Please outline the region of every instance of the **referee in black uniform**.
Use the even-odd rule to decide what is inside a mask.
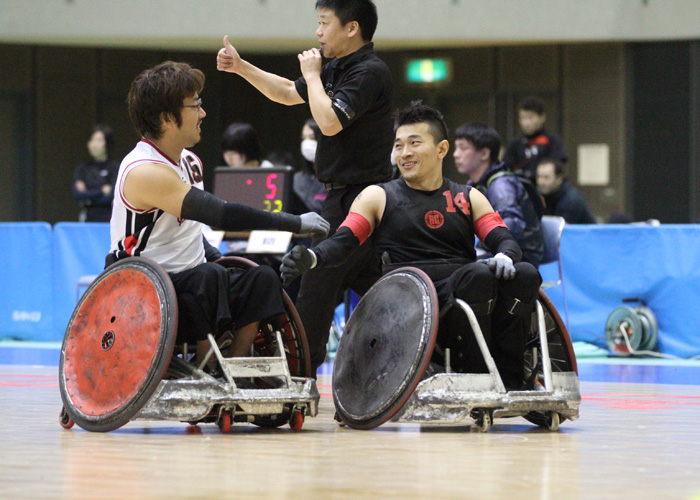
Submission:
[[[239,74],[271,100],[288,105],[308,102],[312,114],[322,133],[317,149],[315,166],[318,179],[326,185],[328,195],[322,207],[321,216],[331,223],[331,235],[344,220],[354,199],[366,186],[389,180],[392,172],[390,155],[394,138],[393,121],[393,88],[389,68],[374,53],[372,40],[378,20],[375,4],[370,0],[317,0],[316,5],[319,23],[316,33],[321,49],[310,49],[298,55],[302,76],[294,81],[266,72],[243,60],[227,38],[217,56],[218,70]],[[327,343],[335,307],[342,299],[344,289],[349,288],[363,295],[380,275],[380,266],[369,244],[351,258],[339,267],[310,271],[304,275],[296,305],[306,332],[311,352],[312,376],[325,359]],[[331,60],[322,66],[322,57]]]

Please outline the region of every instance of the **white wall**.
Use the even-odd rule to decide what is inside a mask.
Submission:
[[[313,0],[126,0],[0,0],[0,43],[49,44],[216,50],[223,34],[228,34],[239,47],[247,51],[276,52],[295,51],[315,44],[316,21]],[[376,0],[380,18],[379,27],[375,39],[382,48],[395,47],[464,46],[546,42],[620,41],[700,39],[700,0]]]

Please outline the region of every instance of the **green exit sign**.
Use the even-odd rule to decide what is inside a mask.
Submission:
[[[407,62],[406,69],[406,80],[410,83],[443,83],[449,81],[451,74],[451,65],[449,59],[414,59]]]

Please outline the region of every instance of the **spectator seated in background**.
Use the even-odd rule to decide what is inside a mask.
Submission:
[[[537,167],[537,186],[545,201],[545,215],[562,216],[568,224],[595,224],[596,220],[590,211],[583,196],[564,175],[562,163],[558,160],[550,158],[542,158]]]
[[[484,194],[492,206],[500,215],[522,250],[523,260],[532,264],[536,267],[541,263],[544,253],[544,241],[540,222],[542,207],[535,185],[516,175],[498,160],[500,145],[500,138],[494,128],[478,123],[468,123],[459,127],[455,133],[455,149],[453,154],[457,170],[461,173],[469,176],[469,185],[474,187]]]
[[[93,129],[87,147],[91,159],[77,167],[73,187],[73,194],[81,209],[79,220],[83,222],[109,222],[111,214],[114,195],[114,187],[119,166],[111,157],[114,145],[112,130],[108,125],[96,125]]]
[[[225,164],[231,167],[270,167],[274,165],[266,160],[262,160],[262,149],[257,131],[250,123],[236,122],[229,125],[222,135],[221,144],[222,153]]]
[[[304,122],[301,133],[301,141],[300,150],[303,157],[302,167],[294,174],[293,190],[297,201],[297,210],[306,211],[310,210],[319,213],[321,212],[322,205],[327,196],[327,191],[324,184],[317,179],[315,172],[315,160],[318,141],[321,135],[321,131],[315,121],[311,117]]]
[[[518,121],[524,135],[513,140],[509,143],[503,158],[503,161],[508,168],[517,174],[527,178],[535,184],[536,169],[539,159],[546,157],[559,160],[563,163],[567,161],[567,156],[562,139],[557,135],[546,131],[544,127],[546,120],[546,116],[544,104],[539,98],[529,97],[522,100],[518,106]]]

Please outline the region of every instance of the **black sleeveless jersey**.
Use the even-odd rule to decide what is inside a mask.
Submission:
[[[405,263],[428,260],[461,258],[472,262],[476,261],[474,227],[469,195],[471,187],[458,184],[444,177],[441,189],[429,192],[415,190],[407,186],[403,178],[379,185],[386,191],[386,205],[382,219],[374,234],[374,244],[376,250],[380,255],[387,251],[393,263]]]

